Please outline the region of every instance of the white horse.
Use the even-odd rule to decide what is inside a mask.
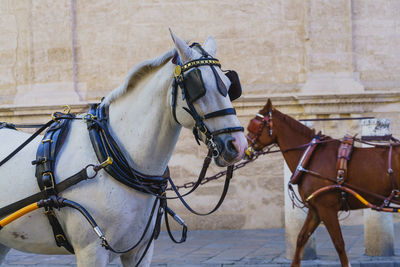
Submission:
[[[183,108],[188,106],[182,97],[182,91],[178,89],[176,112],[176,122],[171,111],[171,94],[175,65],[170,61],[176,52],[183,63],[202,57],[199,49],[190,47],[181,39],[170,32],[176,48],[154,59],[145,61],[133,68],[124,83],[109,94],[101,104],[109,107],[109,128],[134,169],[149,175],[160,175],[164,173],[178,138],[181,127],[190,128],[194,127],[194,119]],[[112,246],[118,249],[125,249],[139,240],[149,216],[155,197],[134,190],[119,182],[102,170],[95,179],[82,182],[62,192],[62,197],[79,203],[88,210],[95,219]],[[67,237],[74,248],[78,266],[104,266],[115,257],[120,256],[123,266],[134,266],[144,251],[151,234],[150,230],[139,247],[129,253],[118,255],[102,248],[100,241],[82,215],[75,210],[68,208],[54,210]],[[10,247],[25,252],[44,254],[68,254],[65,249],[56,245],[49,222],[40,208],[6,226],[0,232],[0,264]],[[36,168],[29,163],[35,158],[37,147],[42,138],[38,137],[4,165],[0,167],[0,208],[37,192],[38,186],[34,174]],[[58,182],[81,170],[85,165],[98,162],[90,141],[86,123],[80,120],[76,120],[71,123],[70,131],[63,147],[58,155],[55,172]],[[193,103],[199,115],[233,107],[230,99],[218,92],[216,78],[210,66],[199,66],[207,93]],[[217,135],[224,143],[216,162],[220,166],[230,165],[240,160],[248,144],[242,132],[234,132]],[[28,134],[8,129],[1,129],[0,134],[1,145],[0,159],[4,157],[30,136]],[[239,127],[240,123],[234,114],[209,119],[205,121],[208,128],[213,131],[228,127]],[[210,36],[202,46],[214,58],[216,51],[216,42]],[[149,266],[152,260],[153,243],[140,265]],[[231,82],[217,66],[216,71],[228,89]],[[233,145],[235,152],[234,157],[229,153],[223,152]]]

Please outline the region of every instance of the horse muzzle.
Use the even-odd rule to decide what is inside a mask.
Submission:
[[[223,167],[231,165],[237,162],[242,159],[244,152],[247,147],[247,143],[242,132],[238,132],[230,134],[219,135],[214,138],[214,143],[215,141],[217,151],[219,152],[217,157],[214,157],[215,162],[218,166]]]

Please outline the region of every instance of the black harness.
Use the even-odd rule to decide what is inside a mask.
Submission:
[[[53,122],[45,133],[37,151],[36,160],[32,161],[32,165],[36,165],[36,170],[35,174],[38,184],[43,196],[43,199],[47,199],[53,196],[57,196],[58,192],[55,186],[56,184],[54,172],[57,155],[64,142],[68,132],[70,123],[75,116],[69,113],[67,114],[57,112],[53,114]],[[58,246],[62,246],[67,249],[70,253],[74,253],[73,247],[67,239],[61,226],[51,206],[45,207],[45,212],[53,231],[54,237]]]
[[[187,62],[185,64],[179,63],[177,65],[174,72],[175,77],[172,88],[172,111],[175,121],[180,124],[176,116],[176,106],[178,85],[182,91],[182,98],[186,101],[188,108],[184,107],[182,108],[192,116],[195,122],[193,133],[198,144],[200,139],[200,134],[203,134],[206,138],[206,144],[209,148],[213,148],[215,153],[214,156],[218,156],[218,152],[214,141],[214,137],[220,134],[229,133],[240,131],[244,131],[244,127],[230,127],[221,129],[211,132],[203,120],[229,115],[236,115],[236,112],[234,108],[228,108],[209,113],[201,117],[194,107],[193,103],[206,94],[206,89],[202,78],[201,71],[198,67],[203,66],[210,66],[216,80],[218,91],[225,97],[229,94],[230,100],[232,101],[240,97],[242,92],[240,81],[237,73],[232,70],[228,71],[226,75],[232,83],[228,90],[226,87],[214,66],[221,67],[220,61],[212,57],[197,43],[193,43],[191,47],[197,47],[203,56],[199,59]]]
[[[90,108],[86,117],[87,125],[91,142],[99,162],[103,162],[112,159],[112,164],[105,167],[107,173],[120,182],[134,189],[144,193],[150,193],[156,195],[160,195],[164,193],[167,186],[169,175],[168,167],[163,176],[151,176],[143,174],[133,169],[129,164],[114,138],[112,136],[108,129],[107,123],[108,119],[104,108],[100,108],[97,104],[93,104]]]
[[[224,96],[228,95],[232,101],[241,96],[241,88],[239,78],[236,72],[228,71],[226,75],[232,83],[228,91],[214,67],[220,67],[219,61],[211,57],[198,43],[191,45],[197,47],[203,55],[201,59],[188,62],[184,64],[177,64],[172,92],[173,97],[172,109],[175,120],[179,123],[176,118],[176,99],[178,85],[182,90],[182,94],[189,108],[184,108],[195,120],[194,134],[198,143],[200,132],[206,137],[206,144],[209,150],[198,179],[191,190],[182,196],[170,178],[168,167],[162,176],[151,176],[143,174],[133,169],[129,164],[114,138],[108,129],[108,119],[107,110],[97,104],[91,106],[85,118],[78,118],[71,114],[54,113],[51,120],[44,125],[9,155],[0,162],[0,166],[6,162],[43,131],[48,128],[38,148],[36,159],[32,162],[36,167],[36,175],[41,192],[25,198],[0,209],[0,218],[22,208],[33,202],[37,202],[37,207],[44,207],[52,227],[57,245],[65,247],[69,252],[74,253],[73,249],[66,237],[52,209],[68,206],[81,212],[92,226],[105,248],[117,253],[125,253],[137,247],[145,236],[156,212],[155,226],[145,250],[138,263],[139,264],[148,250],[153,239],[158,237],[160,230],[162,216],[164,215],[168,233],[174,243],[183,243],[186,239],[187,227],[181,218],[167,206],[167,200],[179,198],[186,207],[192,212],[199,215],[206,215],[215,212],[222,203],[226,195],[233,172],[233,165],[228,167],[226,174],[226,179],[222,195],[216,206],[209,213],[199,213],[195,211],[184,201],[183,197],[191,193],[202,183],[211,160],[212,156],[217,156],[218,151],[214,142],[214,136],[225,133],[244,131],[243,127],[235,127],[225,128],[211,132],[204,122],[204,120],[217,117],[237,114],[233,108],[224,109],[200,116],[193,105],[194,101],[205,95],[206,92],[199,67],[206,65],[210,66],[214,74],[219,92]],[[58,197],[58,193],[84,180],[94,178],[98,171],[103,168],[115,179],[135,190],[155,196],[155,201],[148,221],[141,237],[132,247],[123,251],[116,250],[110,246],[94,220],[84,208],[75,202]],[[74,119],[82,119],[86,121],[90,139],[100,165],[89,164],[79,172],[58,184],[55,183],[54,170],[56,158],[68,132],[70,121]],[[173,237],[168,220],[168,214],[174,218],[182,227],[182,235],[179,241]],[[169,181],[177,197],[165,197],[165,191]],[[14,125],[0,122],[0,128],[8,128],[15,129]],[[90,167],[95,174],[89,177],[87,171]],[[157,204],[159,205],[156,213]]]

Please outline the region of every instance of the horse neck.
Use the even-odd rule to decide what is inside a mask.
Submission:
[[[278,114],[273,115],[274,126],[274,131],[276,131],[277,141],[279,148],[283,151],[283,155],[286,162],[290,170],[294,172],[303,154],[304,149],[291,149],[302,145],[310,142],[315,135],[314,130],[310,129],[294,119],[278,111],[277,110]]]
[[[164,173],[178,138],[181,127],[174,123],[170,111],[170,104],[168,98],[173,76],[173,66],[170,62],[142,78],[137,84],[123,95],[110,104],[109,111],[109,120],[111,131],[116,138],[118,143],[125,154],[131,166],[138,171],[150,175],[160,175]]]

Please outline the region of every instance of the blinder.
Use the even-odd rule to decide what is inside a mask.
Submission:
[[[264,126],[265,123],[264,120],[260,120],[256,118],[255,118],[251,120],[247,128],[248,132],[249,132],[255,135],[258,135]]]
[[[192,103],[200,98],[206,94],[206,91],[202,77],[201,72],[198,68],[194,68],[196,69],[193,69],[189,72],[185,74],[183,81],[184,85],[184,93],[183,97],[186,97],[188,101]]]
[[[247,140],[251,142],[252,146],[248,148],[247,152],[247,155],[250,155],[252,150],[254,150],[253,147],[258,140],[261,135],[265,125],[269,133],[269,136],[272,136],[273,132],[272,131],[273,124],[272,119],[272,111],[270,111],[265,115],[260,114],[260,113],[256,114],[256,117],[251,120],[247,128],[249,134],[246,136]],[[254,137],[250,137],[250,132],[253,136]]]
[[[233,101],[240,97],[242,94],[242,90],[240,80],[238,75],[236,71],[230,70],[225,74],[228,77],[231,83],[228,92],[230,100]]]
[[[185,90],[183,98],[187,97],[187,100],[192,103],[200,98],[206,94],[206,88],[205,88],[200,69],[194,67],[194,69],[185,74],[183,81]],[[228,94],[231,101],[238,99],[242,95],[242,90],[240,80],[238,75],[236,71],[230,70],[225,74],[227,76],[231,83],[228,91],[226,88],[218,74],[215,72],[214,74],[217,80],[218,89],[221,95],[225,96]]]

